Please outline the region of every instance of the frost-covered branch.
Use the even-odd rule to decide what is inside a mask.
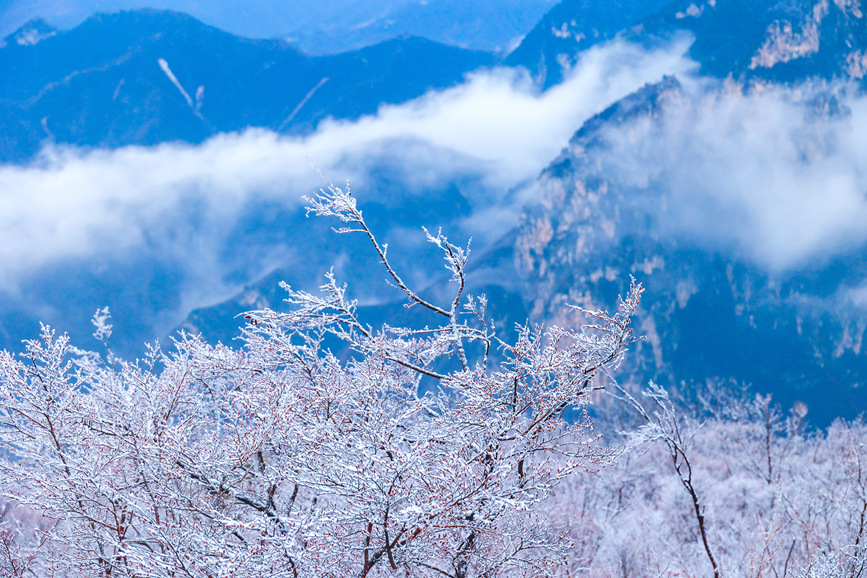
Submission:
[[[442,234],[423,233],[444,258],[456,288],[450,305],[441,308],[420,297],[400,279],[350,194],[331,185],[309,202],[312,214],[336,217],[348,226],[337,231],[365,233],[393,281],[413,303],[439,313],[440,325],[421,327],[365,324],[348,289],[329,273],[317,294],[285,286],[289,312],[247,311],[239,348],[209,345],[199,337],[180,333],[169,350],[153,346],[143,360],[127,362],[78,350],[46,327],[21,357],[0,353],[0,473],[18,502],[57,522],[48,533],[55,554],[44,559],[70,576],[272,576],[276,577],[379,576],[401,571],[416,576],[448,575],[465,578],[513,573],[536,576],[561,546],[530,511],[573,472],[608,457],[606,452],[589,448],[590,422],[563,420],[564,411],[589,405],[596,375],[614,369],[634,339],[629,323],[642,289],[635,283],[615,314],[592,312],[593,324],[580,329],[523,327],[514,343],[504,343],[495,334],[484,297],[468,295],[465,275],[470,250],[453,244]],[[95,315],[96,336],[106,344],[111,331],[107,309]],[[489,361],[493,343],[500,344],[502,358],[495,368]]]
[[[646,409],[643,404],[617,383],[613,385],[617,392],[615,396],[632,408],[645,422],[638,430],[631,435],[631,443],[660,442],[667,448],[672,465],[682,486],[688,492],[704,550],[712,568],[714,578],[719,578],[721,571],[709,543],[704,507],[694,483],[693,468],[689,457],[688,448],[692,437],[701,425],[693,423],[677,411],[666,390],[655,383],[650,381],[649,388],[641,393],[647,399],[651,409]]]

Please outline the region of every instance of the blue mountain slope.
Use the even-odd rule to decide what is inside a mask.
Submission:
[[[611,144],[623,127],[652,127],[697,104],[676,79],[669,78],[627,97],[583,125],[564,152],[540,176],[543,201],[525,214],[514,244],[516,271],[524,279],[527,308],[545,319],[557,319],[567,301],[591,308],[607,305],[627,289],[628,274],[636,275],[647,287],[637,330],[648,338],[629,362],[627,376],[639,382],[653,379],[672,386],[712,378],[731,379],[773,394],[787,405],[797,400],[808,403],[814,423],[826,424],[839,415],[853,417],[867,408],[867,370],[862,343],[867,334],[867,312],[854,302],[850,292],[867,278],[867,249],[857,246],[835,254],[820,255],[796,267],[773,271],[759,265],[743,252],[719,243],[698,242],[695,235],[672,235],[668,216],[683,198],[673,196],[673,172],[690,170],[672,165],[655,170],[645,152],[675,148],[664,130],[628,133],[631,144]],[[844,122],[849,112],[834,97],[834,88],[863,86],[867,64],[867,20],[856,2],[815,0],[768,1],[724,0],[697,2],[677,0],[618,33],[625,38],[651,47],[688,31],[694,38],[689,54],[704,76],[733,80],[746,93],[819,80],[818,84],[793,91],[806,118],[797,146],[806,147],[800,163],[807,166],[815,152],[826,150],[825,131]],[[588,43],[564,40],[553,25],[547,35],[537,28],[533,46],[524,46],[515,52],[547,84],[551,74],[543,64],[558,61],[567,65]],[[582,12],[563,1],[556,23]],[[717,221],[734,227],[741,216],[718,212]],[[709,82],[710,98],[724,98],[725,85]],[[648,176],[636,180],[630,173],[630,163]],[[767,141],[765,147],[792,146]]]
[[[381,104],[401,102],[459,82],[465,73],[496,61],[489,53],[463,50],[412,37],[400,38],[356,52],[328,57],[308,57],[282,41],[241,39],[178,13],[147,10],[95,16],[71,31],[59,32],[32,44],[20,44],[11,37],[0,51],[0,127],[4,128],[0,148],[0,162],[21,161],[31,157],[45,141],[88,146],[113,147],[131,144],[147,145],[176,140],[197,143],[214,134],[257,126],[288,132],[308,131],[325,117],[352,118],[375,112]],[[44,24],[32,23],[18,35]]]
[[[591,0],[563,0],[551,9],[526,36],[521,43],[506,59],[508,65],[526,67],[541,86],[548,88],[562,81],[564,72],[575,63],[578,54],[594,45],[611,39],[629,27],[634,25],[667,5],[671,0],[613,0],[602,2]]]

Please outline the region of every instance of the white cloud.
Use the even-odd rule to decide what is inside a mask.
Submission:
[[[584,119],[645,83],[658,80],[663,74],[684,71],[690,65],[682,57],[687,45],[680,43],[665,51],[646,53],[633,46],[617,43],[588,52],[566,83],[540,95],[525,77],[505,69],[472,76],[465,84],[398,106],[384,106],[376,115],[353,122],[325,121],[313,135],[289,139],[261,129],[217,136],[199,146],[166,144],[151,148],[127,147],[111,151],[81,151],[71,148],[47,149],[33,166],[0,166],[0,287],[8,291],[33,272],[65,260],[150,251],[185,259],[193,272],[216,259],[204,254],[229,229],[243,208],[261,199],[278,200],[290,206],[300,203],[300,196],[318,188],[322,183],[305,159],[309,159],[337,182],[349,177],[362,198],[376,198],[367,171],[371,158],[392,158],[401,163],[408,178],[430,187],[462,171],[480,174],[495,199],[511,187],[530,180],[557,154]],[[194,230],[183,215],[192,203],[195,207]],[[219,277],[219,270],[196,274]],[[217,293],[229,289],[214,281]],[[484,206],[480,198],[470,201]]]
[[[609,169],[627,177],[635,185],[655,181],[667,194],[666,208],[654,207],[663,233],[680,235],[709,247],[734,252],[771,271],[792,270],[858,247],[867,242],[867,171],[863,160],[867,157],[867,99],[840,97],[852,114],[827,115],[823,98],[830,93],[828,87],[804,86],[794,89],[770,88],[745,95],[737,91],[703,91],[670,104],[661,117],[643,120],[608,132],[613,148]]]

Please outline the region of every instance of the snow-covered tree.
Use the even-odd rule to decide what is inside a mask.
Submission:
[[[329,274],[318,295],[285,286],[289,313],[262,310],[247,313],[241,347],[211,346],[198,336],[181,334],[167,351],[154,344],[143,359],[131,362],[77,349],[47,326],[20,356],[0,353],[0,483],[6,496],[43,519],[32,539],[17,541],[4,529],[8,556],[0,552],[1,571],[64,576],[316,577],[545,575],[556,573],[570,545],[563,529],[552,526],[537,508],[565,478],[609,459],[612,452],[596,442],[587,416],[564,421],[563,412],[585,408],[598,386],[596,376],[615,367],[634,338],[629,325],[642,289],[635,282],[615,314],[580,312],[595,319],[578,329],[522,326],[512,342],[501,340],[486,314],[486,298],[465,293],[468,252],[439,233],[426,238],[445,260],[453,296],[446,304],[429,301],[405,283],[365,220],[349,190],[330,185],[309,201],[309,212],[342,221],[339,232],[364,235],[378,255],[391,282],[406,298],[408,307],[424,310],[439,319],[439,324],[408,327],[367,325],[345,285]],[[97,337],[107,343],[111,333],[106,310],[96,314]]]
[[[852,578],[867,576],[867,507],[864,464],[867,459],[867,427],[862,420],[834,422],[826,431],[804,431],[805,407],[796,404],[787,417],[765,396],[750,396],[728,383],[721,387],[698,387],[700,404],[690,403],[655,386],[628,398],[624,406],[637,419],[620,434],[622,452],[614,463],[589,474],[581,474],[565,480],[537,510],[555,529],[568,531],[572,544],[563,555],[568,565],[562,576],[708,576],[768,578],[829,576]],[[608,447],[617,446],[618,434],[611,435],[610,425],[596,424],[606,435]]]

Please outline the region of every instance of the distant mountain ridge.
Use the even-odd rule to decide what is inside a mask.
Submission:
[[[549,0],[474,0],[470,3],[463,0],[409,0],[390,7],[385,3],[381,12],[369,10],[366,15],[348,13],[342,14],[339,22],[319,22],[317,26],[288,31],[291,40],[319,55],[325,47],[341,47],[345,50],[356,49],[358,45],[370,44],[371,40],[382,41],[398,34],[408,34],[422,36],[445,44],[500,53],[508,52],[526,33],[553,2]],[[354,25],[347,25],[350,19],[354,20]]]
[[[528,69],[538,84],[547,88],[560,83],[576,61],[579,54],[591,47],[610,40],[631,26],[636,25],[668,4],[672,0],[610,0],[603,2],[591,0],[563,0],[552,8],[524,38],[520,44],[506,59],[506,63],[512,66],[522,66]]]
[[[844,78],[863,83],[867,74],[867,27],[857,0],[803,0],[756,2],[749,0],[618,0],[604,3],[566,0],[552,8],[504,61],[489,53],[454,48],[415,37],[400,37],[358,51],[326,57],[309,57],[281,40],[249,40],[228,34],[180,13],[151,10],[128,11],[94,16],[71,31],[58,31],[36,20],[7,37],[0,51],[0,162],[20,162],[32,158],[45,142],[104,148],[133,144],[146,145],[178,140],[197,144],[213,134],[256,126],[292,134],[309,131],[324,118],[352,119],[375,112],[381,104],[404,102],[430,91],[456,85],[470,71],[499,64],[526,67],[543,89],[559,83],[585,49],[617,36],[647,45],[657,45],[687,31],[696,38],[689,53],[707,75],[745,80],[788,82],[809,77]]]
[[[96,12],[107,13],[140,8],[170,9],[186,13],[208,24],[236,35],[251,38],[284,38],[307,54],[327,55],[356,50],[402,35],[422,36],[444,44],[499,53],[511,48],[556,1],[549,0],[413,0],[262,0],[241,3],[228,0],[210,0],[206,3],[195,0],[65,0],[61,3],[50,0],[5,0],[0,6],[0,37],[7,36],[32,18],[43,17],[52,25],[65,30],[73,28]]]
[[[326,117],[346,119],[374,113],[381,104],[403,102],[433,90],[458,84],[467,72],[495,63],[495,57],[489,53],[459,49],[412,37],[398,38],[359,51],[328,57],[308,57],[282,41],[243,39],[205,25],[191,17],[175,12],[144,10],[94,16],[72,31],[53,31],[42,22],[32,22],[9,37],[0,52],[0,162],[26,161],[46,142],[106,148],[174,141],[197,143],[214,134],[256,126],[289,133],[307,132]]]

